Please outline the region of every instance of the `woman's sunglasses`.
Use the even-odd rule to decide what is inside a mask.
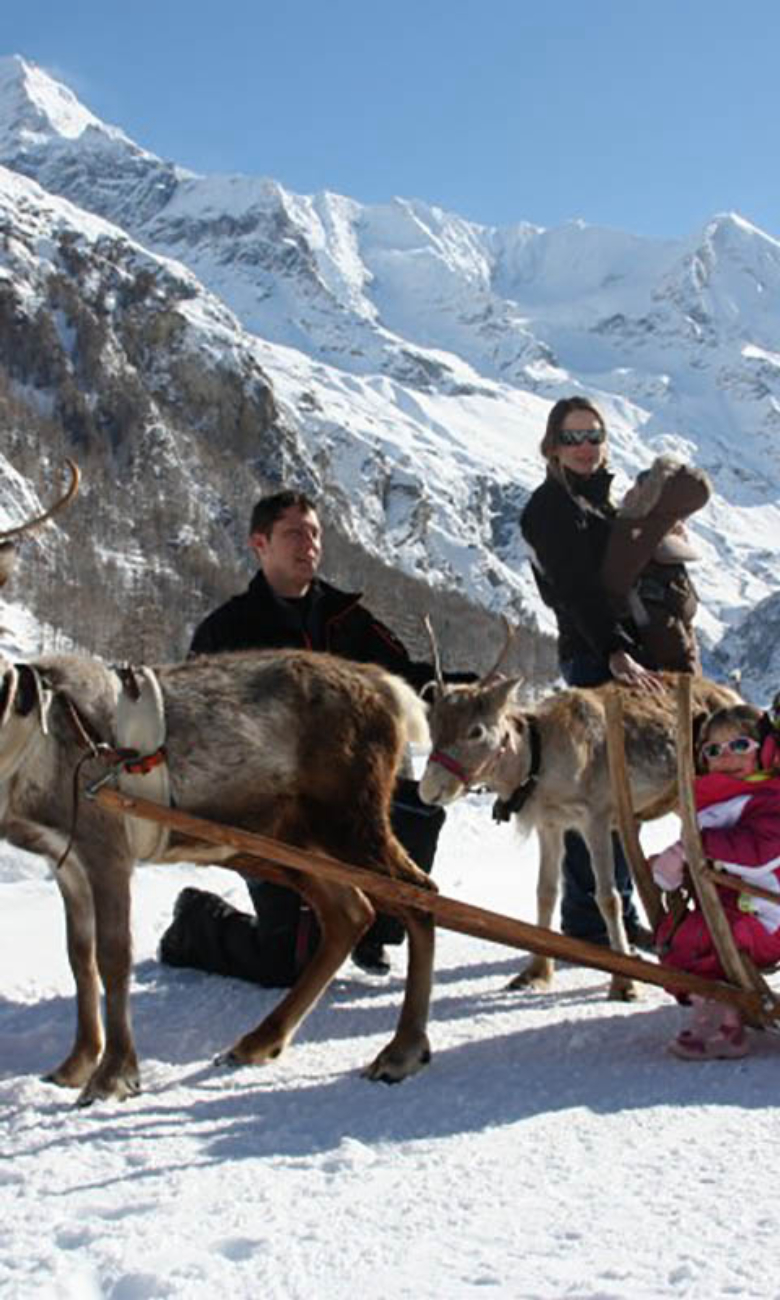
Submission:
[[[606,440],[606,432],[601,426],[587,429],[577,430],[567,430],[563,429],[558,432],[557,439],[559,445],[567,447],[580,446],[584,444],[599,445]]]
[[[702,745],[701,750],[703,757],[709,760],[716,759],[725,753],[744,755],[754,752],[759,748],[759,741],[746,736],[739,736],[723,742],[708,742]]]

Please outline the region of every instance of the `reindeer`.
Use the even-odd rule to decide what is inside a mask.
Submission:
[[[405,682],[376,667],[303,651],[283,650],[204,657],[154,670],[166,721],[165,756],[172,800],[182,810],[319,851],[428,889],[435,888],[408,856],[391,832],[389,812],[395,777],[408,741],[428,738],[424,705]],[[130,826],[83,796],[85,787],[107,772],[103,755],[117,756],[116,715],[126,705],[119,674],[92,657],[50,656],[19,667],[0,661],[0,832],[14,845],[45,855],[53,866],[66,911],[68,953],[76,987],[77,1027],[72,1050],[46,1077],[60,1086],[80,1088],[79,1105],[110,1097],[122,1099],[140,1090],[139,1071],[129,1015],[131,878],[136,854]],[[218,1059],[234,1064],[258,1064],[278,1057],[374,917],[374,909],[361,889],[278,868],[316,911],[322,932],[318,949],[292,989],[259,1026],[244,1034]],[[433,924],[429,914],[398,909],[409,933],[407,988],[395,1035],[364,1072],[369,1079],[397,1082],[421,1069],[431,1057],[426,1030],[432,976]],[[236,850],[194,843],[171,831],[167,843],[155,844],[154,860],[220,862]],[[100,983],[105,991],[105,1036],[100,1008]]]
[[[649,820],[673,809],[676,798],[676,718],[673,689],[675,674],[663,674],[668,690],[662,695],[639,692],[611,683],[595,688],[561,690],[527,708],[519,700],[522,678],[503,679],[498,673],[512,640],[511,632],[494,668],[475,685],[444,686],[434,642],[437,677],[429,722],[433,747],[418,790],[426,803],[448,805],[475,787],[485,787],[499,796],[494,811],[500,821],[514,815],[516,826],[523,832],[536,831],[541,849],[537,896],[537,924],[549,929],[559,892],[565,832],[572,828],[583,836],[591,856],[596,884],[596,900],[605,921],[612,949],[629,952],[618,893],[615,889],[611,834],[616,825],[607,754],[605,703],[609,691],[620,690],[624,720],[626,753],[634,810],[640,819]],[[738,698],[732,690],[702,678],[693,680],[694,710],[700,717]],[[535,956],[509,987],[550,988],[553,972],[553,959]],[[613,977],[609,996],[626,1001],[636,996],[634,984],[623,976]]]
[[[63,495],[48,509],[42,514],[0,533],[0,587],[4,586],[10,577],[14,567],[16,558],[16,544],[19,538],[37,531],[41,526],[69,504],[78,491],[80,479],[80,472],[77,465],[70,459],[65,460],[71,476],[71,480]]]

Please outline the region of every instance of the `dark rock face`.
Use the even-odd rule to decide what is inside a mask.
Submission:
[[[280,422],[271,385],[249,349],[215,349],[190,310],[202,294],[195,282],[146,254],[117,232],[90,239],[74,228],[59,231],[44,260],[34,256],[47,227],[44,217],[31,221],[19,212],[2,257],[9,275],[0,282],[0,411],[7,461],[43,493],[67,454],[82,468],[83,490],[39,556],[28,543],[16,577],[35,613],[73,639],[106,654],[167,656],[183,647],[195,618],[236,584],[248,513],[255,496],[288,473],[310,481],[315,477],[294,434]]]
[[[14,580],[5,593],[13,601],[16,590],[40,620],[62,637],[114,659],[171,659],[186,653],[192,629],[205,612],[243,586],[253,572],[246,541],[249,512],[256,496],[290,482],[318,496],[323,488],[322,474],[294,426],[280,416],[271,382],[255,356],[251,338],[185,270],[145,252],[114,227],[85,228],[51,219],[45,196],[32,189],[16,207],[6,204],[0,229],[0,393],[0,417],[7,470],[21,474],[42,497],[54,496],[65,456],[76,458],[83,473],[81,494],[39,542],[23,542]],[[321,497],[329,531],[328,574],[350,588],[364,585],[390,621],[405,589],[420,614],[404,630],[417,654],[427,653],[421,634],[421,613],[436,613],[448,594],[431,592],[424,580],[405,579],[355,543],[340,546],[343,524],[339,501]],[[460,596],[455,630],[448,626],[449,652],[456,660],[486,641],[473,633],[474,619],[499,634],[496,619]],[[0,497],[11,523],[22,516],[9,478]],[[521,659],[536,664],[536,636],[529,631]]]

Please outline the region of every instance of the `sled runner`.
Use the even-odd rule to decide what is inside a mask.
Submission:
[[[290,884],[290,871],[314,874],[359,888],[386,911],[401,905],[432,913],[438,926],[546,956],[565,959],[580,965],[622,975],[664,987],[669,983],[669,973],[654,963],[606,949],[387,877],[327,856],[304,851],[271,838],[220,824],[103,786],[93,797],[100,806],[116,815],[143,818],[166,825],[200,844],[226,845],[236,851],[231,858],[218,864],[248,876],[275,880]],[[739,1007],[744,1015],[762,1023],[780,1017],[780,1002],[773,998],[769,1006],[763,991],[752,984],[736,986],[681,971],[675,973],[675,987]]]

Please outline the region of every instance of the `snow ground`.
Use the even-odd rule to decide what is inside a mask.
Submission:
[[[0,858],[0,1288],[4,1300],[199,1300],[225,1294],[233,1300],[337,1300],[364,1295],[383,1300],[492,1296],[531,1300],[601,1300],[780,1296],[777,1250],[780,1160],[777,1114],[780,1045],[776,1037],[756,1034],[752,1056],[736,1062],[683,1063],[663,1051],[682,1014],[662,991],[648,986],[638,1006],[606,1002],[606,975],[570,967],[561,969],[554,994],[511,993],[504,988],[523,955],[459,934],[439,932],[431,1031],[434,1058],[428,1070],[396,1088],[367,1083],[358,1073],[388,1038],[400,1005],[404,953],[395,948],[390,980],[377,981],[347,964],[285,1058],[268,1067],[226,1073],[210,1064],[215,1053],[269,1010],[277,995],[231,980],[159,967],[153,954],[179,888],[196,880],[241,902],[244,885],[220,869],[153,867],[138,871],[135,895],[136,971],[133,1010],[146,1090],[138,1099],[76,1111],[71,1095],[39,1080],[67,1051],[74,1015],[58,893],[34,859],[3,847]],[[476,798],[450,811],[435,872],[443,893],[533,920],[536,846],[491,823],[487,807]],[[674,836],[674,818],[650,828],[648,844],[657,848]]]

